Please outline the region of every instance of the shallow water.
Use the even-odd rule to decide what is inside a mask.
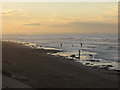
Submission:
[[[26,44],[26,45],[31,46],[36,46],[38,48],[50,49],[63,50],[63,52],[59,52],[53,55],[57,55],[66,56],[67,58],[71,58],[70,56],[74,54],[77,58],[78,57],[78,50],[81,50],[80,59],[77,59],[77,61],[83,63],[84,65],[91,66],[95,66],[100,68],[104,68],[107,65],[111,65],[114,67],[109,67],[109,69],[119,69],[118,66],[119,62],[120,62],[118,58],[118,35],[116,34],[65,34],[61,35],[3,35],[3,40],[13,40],[25,42],[30,42],[30,44]],[[87,61],[92,59],[93,60],[97,60],[100,62],[92,61]],[[91,56],[89,54],[93,55],[93,57],[89,57]],[[82,46],[81,48],[81,44],[82,42]],[[61,45],[62,42],[62,47]],[[72,58],[75,59],[76,59],[76,58]]]

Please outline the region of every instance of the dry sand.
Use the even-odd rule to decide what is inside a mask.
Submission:
[[[47,53],[45,52],[52,52],[49,50],[35,50],[17,43],[9,42],[3,42],[2,52],[3,56],[2,54],[3,63],[2,61],[3,66],[2,67],[3,71],[3,75],[6,75],[10,77],[18,80],[21,82],[34,88],[118,88],[118,75],[113,72],[105,70],[97,69],[89,67],[83,66],[82,64],[69,60],[65,59],[61,57],[57,57],[45,54]],[[3,81],[3,85],[5,85],[4,79]]]

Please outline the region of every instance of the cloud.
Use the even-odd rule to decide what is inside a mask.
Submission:
[[[110,10],[105,13],[106,16],[112,16],[110,17],[114,16],[118,16],[118,6],[116,6],[114,7]]]
[[[95,27],[99,27],[97,28],[102,27],[116,26],[118,24],[113,23],[109,23],[95,22],[86,22],[74,21],[75,22],[71,22],[64,24],[55,24],[50,26],[55,27],[92,27],[90,26]]]
[[[0,14],[6,15],[7,14],[15,13],[18,12],[22,12],[22,10],[7,10],[5,11],[1,11]]]
[[[115,32],[115,34],[118,30],[118,25],[117,24],[107,23],[101,23],[97,22],[99,23],[93,22],[94,23],[90,22],[70,22],[72,23],[64,24],[56,24],[55,26],[55,24],[50,27],[59,28],[61,28],[62,30],[62,28],[70,30],[75,30],[73,31],[80,33],[78,32],[85,33],[110,33]]]
[[[103,23],[107,24],[105,23],[110,24],[117,24],[118,22],[118,7],[117,5],[113,6],[111,6],[113,7],[108,10],[106,10],[99,14],[88,15],[75,17],[73,15],[73,17],[68,15],[67,17],[62,17],[64,16],[57,13],[54,13],[48,17],[48,21],[50,24],[51,26],[51,24],[56,25],[58,24],[58,27],[61,23],[62,26],[66,26],[66,24],[68,24],[74,22],[78,22],[87,23],[85,22],[90,23]],[[65,25],[63,25],[64,23]]]
[[[29,24],[24,24],[22,25],[33,26],[40,26],[42,24],[40,23],[27,23]]]
[[[108,17],[110,16],[91,16],[87,17],[80,17],[76,18],[72,17],[68,17],[64,18],[66,17],[62,18],[58,17],[51,20],[52,19],[48,19],[49,21],[49,25],[52,26],[56,26],[60,27],[58,26],[67,27],[69,24],[70,26],[84,24],[86,25],[88,24],[92,24],[92,25],[96,23],[97,24],[101,24],[99,25],[106,24],[117,24],[117,19],[118,21],[117,17],[112,17],[114,16],[110,17],[112,16]]]
[[[117,23],[118,20],[117,15],[118,17],[117,10],[116,8],[112,8],[114,9],[105,12],[101,15],[93,15],[89,16],[75,17],[68,17],[70,16],[66,17],[61,17],[60,15],[51,17],[48,17],[47,21],[48,19],[47,23],[50,25],[58,25],[63,24],[61,25],[66,26],[66,24],[73,23],[71,22],[76,22],[87,23],[85,22],[90,23],[103,23],[107,24],[105,23],[110,24],[117,24],[118,22]],[[63,25],[64,23],[65,25]]]

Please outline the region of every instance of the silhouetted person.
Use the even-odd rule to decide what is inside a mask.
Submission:
[[[60,44],[61,46],[62,48],[62,43]]]
[[[72,46],[73,48],[73,43]]]
[[[80,43],[81,47],[82,47],[82,45],[84,44]]]

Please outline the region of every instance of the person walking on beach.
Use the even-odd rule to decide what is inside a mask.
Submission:
[[[62,43],[60,44],[61,46],[62,48]]]
[[[80,43],[81,47],[82,47],[82,45],[84,44]]]
[[[72,46],[73,48],[73,43]]]

